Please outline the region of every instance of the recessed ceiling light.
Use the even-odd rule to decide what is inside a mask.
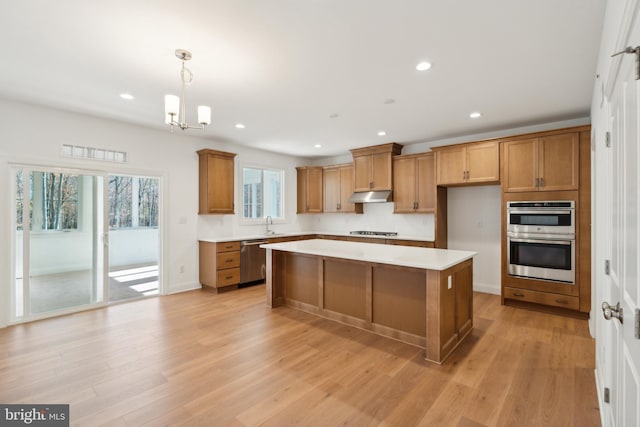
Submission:
[[[469,114],[469,117],[472,118],[479,118],[483,115],[479,112],[473,112]]]
[[[314,148],[322,148],[322,145],[320,144],[316,144],[315,143]]]
[[[388,98],[383,101],[384,104],[389,105],[395,103],[395,99],[391,98]]]
[[[245,124],[239,123],[234,126],[239,129],[243,129],[247,126],[243,125]]]
[[[432,64],[429,62],[424,61],[419,63],[418,63],[416,67],[416,70],[421,71],[425,71],[431,68]]]
[[[380,131],[376,134],[379,136],[385,136],[386,134],[386,132],[384,131]]]
[[[123,93],[119,95],[122,99],[129,100],[134,100],[135,98],[134,96],[128,93]]]
[[[334,119],[339,117],[339,114],[335,113],[333,113],[329,115],[329,119],[330,118]]]

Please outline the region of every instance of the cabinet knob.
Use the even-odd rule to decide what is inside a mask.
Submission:
[[[341,209],[341,204],[339,203],[336,204],[336,209],[339,210]]]
[[[540,178],[539,179],[540,185],[538,186],[543,187],[545,186],[545,182],[543,177],[542,177]]]
[[[373,188],[373,182],[369,182],[369,188]]]
[[[525,295],[521,293],[513,292],[512,295],[516,297],[524,297]]]

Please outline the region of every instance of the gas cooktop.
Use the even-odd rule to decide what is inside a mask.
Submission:
[[[396,236],[399,234],[397,232],[393,232],[371,231],[364,231],[358,230],[360,231],[351,231],[350,234],[353,235],[375,236],[382,236],[391,237]]]

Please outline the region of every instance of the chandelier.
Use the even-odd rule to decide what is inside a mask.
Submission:
[[[185,67],[185,62],[191,59],[192,55],[188,50],[178,49],[175,52],[176,57],[182,61],[181,78],[181,97],[169,94],[165,95],[165,123],[171,125],[171,132],[176,126],[183,130],[190,129],[201,129],[204,131],[205,126],[211,124],[211,107],[202,105],[197,107],[198,122],[200,126],[193,125],[189,125],[186,120],[185,107],[185,91],[186,85],[190,85],[193,79],[193,74],[189,69]]]

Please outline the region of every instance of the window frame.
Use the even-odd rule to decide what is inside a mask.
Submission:
[[[270,166],[254,163],[240,163],[238,169],[238,187],[236,205],[238,208],[239,225],[264,225],[265,221],[265,217],[257,218],[244,218],[244,169],[258,169],[264,172],[265,170],[280,173],[281,178],[280,185],[280,208],[282,216],[277,218],[272,218],[274,224],[281,224],[289,222],[286,211],[286,181],[287,173],[286,168],[278,166]],[[261,183],[264,189],[264,179]]]

